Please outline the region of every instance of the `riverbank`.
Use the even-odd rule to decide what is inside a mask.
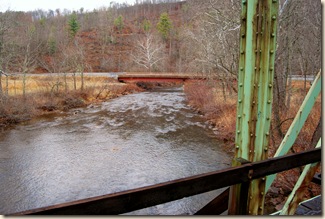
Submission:
[[[237,94],[232,85],[225,86],[217,81],[203,82],[205,81],[193,81],[185,84],[184,90],[189,104],[199,113],[203,115],[213,128],[216,138],[225,142],[225,150],[233,155],[235,147],[234,148],[236,124],[236,112]],[[277,178],[266,195],[265,213],[268,214],[277,211],[281,209],[297,180],[300,174],[301,169],[297,168],[279,173]],[[292,150],[290,153],[303,151],[309,149],[312,141],[313,135],[320,118],[321,112],[321,99],[319,96],[314,107],[298,137]],[[299,82],[295,81],[291,88],[292,95],[290,108],[280,112],[280,121],[282,121],[280,129],[285,134],[297,112],[306,94],[303,88],[303,81]],[[271,130],[270,129],[271,136],[269,150],[269,157],[273,157],[283,138],[278,132],[274,115],[272,115]],[[321,186],[311,183],[306,190],[304,197],[306,199],[321,194]],[[321,173],[321,168],[317,171]]]
[[[127,94],[144,91],[142,90],[144,89],[134,84],[126,84],[120,83],[113,78],[103,77],[93,77],[85,76],[82,78],[79,76],[62,76],[55,77],[51,76],[27,76],[24,83],[23,77],[13,76],[2,79],[3,88],[0,100],[0,127],[4,127],[19,123],[41,115],[68,110],[74,108],[86,106],[93,103],[98,103]]]

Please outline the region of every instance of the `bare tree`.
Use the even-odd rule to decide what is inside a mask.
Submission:
[[[12,53],[6,54],[5,49],[6,51],[7,36],[6,38],[7,33],[12,29],[10,28],[13,21],[13,14],[9,11],[7,11],[3,13],[0,13],[0,71],[1,69],[0,78],[0,97],[4,96],[3,95],[2,84],[2,80],[3,70],[7,69],[5,67],[5,66],[8,61],[8,56]]]
[[[192,6],[200,9],[200,13],[196,14],[196,19],[195,28],[191,29],[188,29],[188,35],[192,42],[193,53],[197,56],[192,60],[196,63],[199,70],[209,76],[220,79],[225,101],[226,99],[226,91],[228,87],[229,92],[236,91],[232,83],[233,79],[237,77],[239,46],[239,40],[238,40],[240,25],[239,19],[240,11],[240,3],[237,1],[227,1],[219,2],[221,1],[210,0],[203,3],[191,3],[196,5]]]
[[[85,89],[84,88],[84,72],[87,71],[91,71],[91,66],[86,62],[85,58],[85,54],[83,45],[76,39],[75,39],[72,46],[64,52],[65,61],[65,65],[66,69],[70,69],[68,71],[73,72],[74,90],[77,90],[76,78],[76,74],[80,72],[81,78],[81,90]],[[65,89],[67,92],[68,88],[67,83],[66,70],[64,74],[64,79]]]
[[[132,54],[131,55],[134,62],[148,70],[150,72],[152,71],[154,67],[158,65],[160,61],[164,60],[164,54],[162,53],[163,45],[162,43],[158,41],[152,33],[146,33],[143,38],[139,39]]]
[[[320,50],[321,46],[321,5],[320,1],[306,0],[308,1],[298,0],[284,0],[280,2],[278,35],[277,40],[277,48],[275,66],[275,74],[274,105],[275,126],[277,131],[280,136],[284,136],[281,126],[282,122],[281,117],[281,113],[290,110],[290,105],[292,92],[291,79],[292,79],[291,74],[304,75],[316,75],[321,66],[321,54]],[[306,80],[305,82],[305,93],[306,91]],[[283,118],[285,121],[287,118]]]

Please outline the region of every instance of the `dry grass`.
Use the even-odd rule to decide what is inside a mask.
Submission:
[[[54,111],[61,110],[67,110],[72,108],[81,107],[91,103],[104,101],[113,98],[130,93],[141,91],[141,89],[135,85],[131,84],[123,84],[118,82],[113,79],[106,77],[92,76],[94,77],[86,76],[84,78],[84,88],[81,90],[81,78],[79,74],[76,78],[76,83],[71,75],[68,75],[65,80],[64,76],[26,76],[25,97],[23,94],[23,76],[18,76],[2,77],[3,94],[0,100],[0,127],[30,119],[35,116]]]
[[[41,75],[39,76],[27,76],[26,78],[25,89],[26,93],[50,92],[57,89],[61,90],[65,90],[65,85],[67,86],[67,90],[74,90],[74,77],[71,75],[67,75],[65,80],[64,75],[56,76],[58,75],[50,76],[45,76]],[[3,91],[10,96],[23,94],[23,76],[8,76],[8,83],[6,78],[2,76]],[[113,82],[117,85],[119,84],[112,79],[107,77],[99,76],[94,76],[92,77],[88,76],[84,76],[84,88],[91,87],[101,87]],[[76,89],[81,89],[81,78],[80,74],[76,74]]]
[[[203,81],[193,81],[195,82],[186,83],[184,90],[190,105],[194,107],[198,112],[202,113],[214,128],[213,129],[219,139],[226,141],[234,141],[235,132],[236,124],[236,109],[237,93],[230,94],[228,92],[225,100],[221,86],[214,86],[219,84],[214,82],[207,83]]]

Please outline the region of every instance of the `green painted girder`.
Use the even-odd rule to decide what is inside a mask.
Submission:
[[[319,71],[301,106],[300,107],[298,112],[279,147],[276,152],[274,156],[275,157],[281,156],[286,154],[290,149],[293,145],[308,116],[310,113],[321,91],[321,71]],[[276,176],[276,174],[268,176],[267,177],[265,191],[267,191],[270,187]]]
[[[237,118],[236,126],[235,155],[233,162],[233,166],[241,165],[236,158],[242,158],[252,162],[259,161],[267,158],[267,154],[269,141],[269,131],[270,127],[273,93],[274,63],[275,58],[278,6],[279,8],[278,0],[242,0],[241,24],[240,37],[240,51],[239,64],[238,87]],[[247,213],[253,215],[262,215],[264,210],[265,186],[265,178],[254,180],[250,183],[247,203],[242,203],[243,201],[240,195],[241,185],[233,186],[230,191],[230,197],[229,204],[231,214],[239,213],[235,210],[241,205],[247,205]]]
[[[317,163],[309,164],[304,167],[303,171],[297,181],[292,191],[287,199],[285,204],[280,212],[280,215],[293,215],[296,211],[296,209],[298,205],[301,200],[300,200],[303,195],[304,191],[305,191],[304,188],[300,188],[302,187],[311,181],[311,177],[313,177],[318,166],[319,162]],[[320,138],[315,148],[320,148],[321,146],[321,140]]]

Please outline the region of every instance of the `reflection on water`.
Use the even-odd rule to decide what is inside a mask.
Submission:
[[[202,118],[194,113],[185,103],[184,93],[178,88],[173,90],[161,90],[154,92],[147,92],[125,96],[104,103],[74,110],[64,114],[18,126],[10,130],[3,131],[0,135],[0,213],[7,214],[96,196],[154,184],[228,167],[230,163],[230,158],[221,148],[221,144],[214,139],[210,137],[212,132]],[[169,215],[192,214],[212,199],[218,193],[214,191],[209,193],[133,212],[129,214],[156,215]]]

